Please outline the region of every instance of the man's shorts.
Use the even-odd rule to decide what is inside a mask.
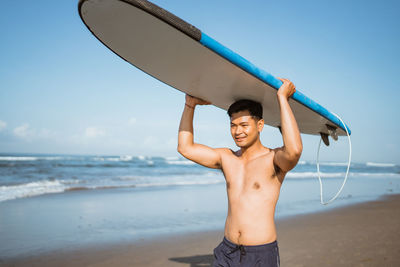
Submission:
[[[214,249],[214,260],[213,267],[234,267],[238,266],[243,267],[279,267],[280,263],[278,244],[277,241],[272,242],[267,244],[252,246],[247,246],[237,245],[233,243],[224,237],[223,241]]]

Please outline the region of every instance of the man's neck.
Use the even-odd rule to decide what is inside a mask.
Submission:
[[[240,150],[240,157],[245,160],[248,160],[252,158],[257,154],[265,150],[265,148],[261,143],[259,139],[257,141],[250,146],[248,147],[242,147]]]

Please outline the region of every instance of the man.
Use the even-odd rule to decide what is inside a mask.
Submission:
[[[279,266],[279,255],[274,217],[275,209],[282,183],[287,172],[296,166],[302,151],[302,143],[300,133],[294,116],[288,102],[289,97],[295,92],[295,86],[288,79],[280,79],[283,83],[277,92],[277,99],[280,107],[281,129],[283,140],[283,147],[272,149],[263,146],[260,141],[260,134],[264,125],[261,104],[250,100],[240,100],[232,104],[228,110],[231,123],[231,134],[239,150],[233,151],[227,148],[213,148],[193,142],[193,120],[195,105],[211,104],[202,100],[186,95],[186,101],[180,124],[178,139],[178,151],[186,158],[207,167],[221,169],[225,177],[228,197],[228,213],[225,224],[224,239],[214,250],[215,261],[213,266]]]

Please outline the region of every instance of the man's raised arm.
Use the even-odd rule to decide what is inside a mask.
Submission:
[[[278,101],[280,108],[281,125],[281,129],[283,140],[284,146],[275,150],[276,151],[274,159],[274,163],[281,169],[286,172],[290,170],[295,167],[301,155],[303,147],[299,129],[293,113],[290,106],[288,102],[288,98],[293,95],[295,91],[295,87],[292,82],[286,79],[280,79],[283,83],[279,89],[277,95]]]
[[[221,158],[220,154],[219,149],[214,149],[204,145],[194,143],[193,134],[193,122],[194,112],[196,105],[206,105],[210,103],[200,99],[187,95],[186,96],[186,101],[183,113],[181,119],[179,128],[178,139],[178,151],[181,155],[190,160],[207,167],[212,168],[221,168]]]

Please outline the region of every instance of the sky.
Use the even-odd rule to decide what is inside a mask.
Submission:
[[[19,153],[116,155],[178,156],[176,149],[179,123],[184,104],[184,94],[158,81],[124,61],[110,51],[93,36],[81,21],[75,0],[53,1],[49,0],[31,1],[2,0],[0,11],[0,153]],[[155,0],[153,2],[188,22],[259,67],[275,76],[289,78],[299,91],[341,117],[351,129],[352,161],[360,162],[400,163],[399,120],[400,77],[399,73],[400,51],[400,30],[400,1],[288,1],[245,1],[209,0],[199,1]],[[195,141],[213,147],[228,147],[236,149],[229,132],[229,119],[225,111],[213,106],[202,106],[196,109],[194,124]],[[341,137],[329,147],[321,147],[320,160],[347,162],[349,149],[347,137]],[[315,161],[320,136],[302,135],[304,149],[301,160]],[[264,146],[275,147],[284,144],[277,128],[266,126],[260,137]]]

